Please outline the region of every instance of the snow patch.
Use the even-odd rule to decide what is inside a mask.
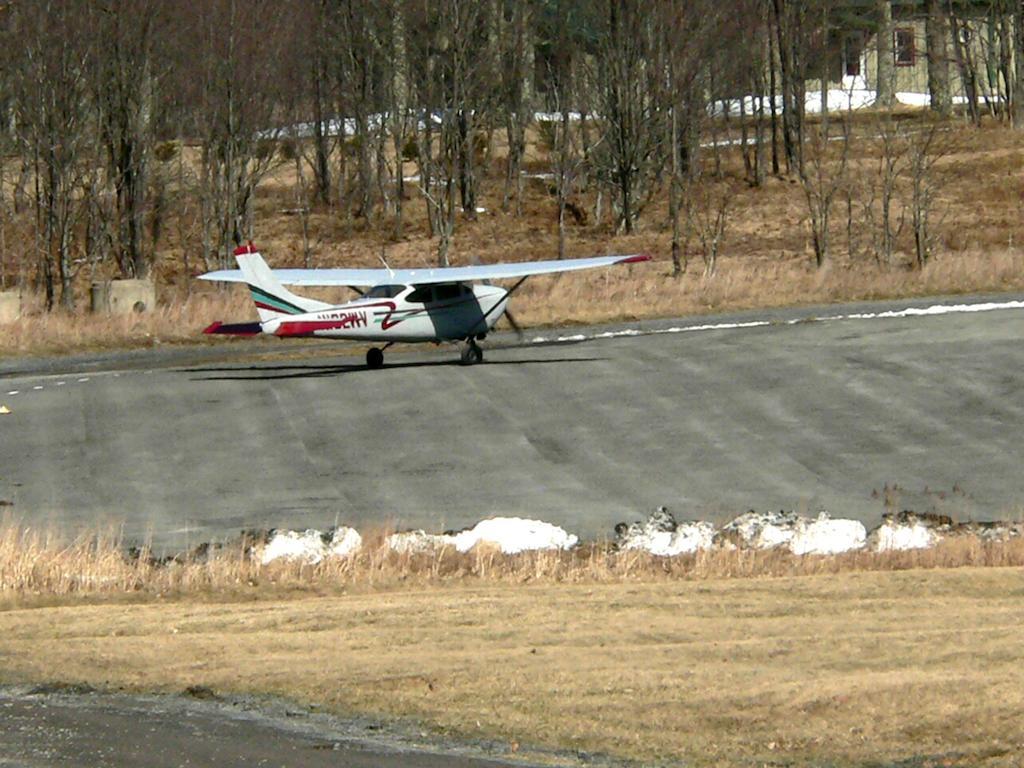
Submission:
[[[312,564],[318,563],[325,557],[326,549],[322,532],[312,529],[308,529],[304,531],[273,531],[269,540],[266,544],[262,553],[261,562],[265,565],[277,560],[295,561]]]
[[[387,541],[389,548],[400,553],[417,553],[428,552],[450,546],[463,553],[468,552],[478,544],[484,543],[498,546],[504,554],[514,554],[526,551],[570,549],[579,543],[579,538],[558,526],[538,520],[516,518],[496,517],[481,521],[472,527],[455,533],[431,534],[418,530],[392,534]]]
[[[814,554],[823,555],[837,554],[862,549],[865,545],[867,534],[865,526],[859,521],[847,519],[833,519],[825,512],[821,512],[816,520],[810,521],[800,520],[793,535],[789,542],[789,547],[793,554],[800,555]]]
[[[921,549],[929,548],[939,541],[941,537],[931,528],[920,521],[916,521],[912,523],[900,523],[888,520],[872,532],[873,550],[879,552]]]
[[[826,512],[821,512],[816,519],[809,519],[791,511],[767,512],[762,513],[751,510],[723,526],[717,538],[718,543],[725,548],[734,547],[749,549],[769,549],[782,547],[797,555],[818,554],[822,555],[843,553],[863,548],[867,539],[866,527],[860,521],[845,519],[834,519]]]
[[[429,534],[422,530],[415,530],[391,534],[387,539],[388,548],[401,554],[413,554],[431,552],[446,546],[453,546],[452,537],[448,535]]]
[[[327,552],[328,556],[341,557],[346,557],[356,553],[362,548],[362,537],[355,529],[348,527],[340,527],[335,530],[331,542],[327,547]]]
[[[665,507],[660,507],[646,521],[629,524],[621,523],[615,527],[620,549],[645,551],[653,555],[671,557],[695,552],[712,548],[715,532],[714,526],[710,523],[702,521],[685,521],[679,524]]]
[[[796,513],[784,511],[762,513],[752,510],[739,516],[722,527],[718,539],[723,546],[736,546],[749,549],[768,549],[788,544],[795,534],[797,525],[800,518]]]
[[[499,546],[504,554],[513,554],[525,551],[570,549],[578,544],[579,540],[576,535],[568,533],[560,527],[542,521],[529,519],[497,517],[481,521],[473,528],[457,533],[452,537],[454,546],[461,552],[467,552],[479,543],[489,543]]]
[[[362,545],[362,539],[359,533],[352,528],[340,527],[331,534],[312,529],[301,531],[272,531],[261,556],[261,563],[265,565],[278,560],[311,564],[316,564],[328,557],[341,557],[348,556],[358,551]]]
[[[803,317],[791,319],[785,322],[786,325],[797,325],[812,321],[829,322],[849,320],[894,319],[904,318],[937,316],[949,314],[974,313],[1004,310],[1024,310],[1024,301],[1007,301],[949,305],[939,304],[921,308],[912,307],[900,310],[893,310],[874,313],[856,313],[807,318]],[[761,320],[742,322],[729,322],[683,326],[676,326],[658,329],[630,328],[613,331],[607,331],[589,335],[583,334],[556,337],[538,336],[531,338],[530,343],[535,344],[558,343],[652,335],[758,328],[772,325],[772,321]]]

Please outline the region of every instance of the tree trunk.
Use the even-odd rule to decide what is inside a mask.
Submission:
[[[876,106],[888,109],[892,107],[894,100],[894,79],[895,69],[894,65],[893,44],[892,0],[876,0],[878,19],[877,43],[876,88]]]
[[[949,81],[949,70],[947,48],[947,40],[949,36],[949,27],[947,15],[942,0],[927,0],[926,31],[928,82],[931,110],[942,116],[949,116],[952,111],[952,104]]]
[[[972,122],[976,125],[980,125],[981,116],[979,110],[976,72],[968,51],[962,40],[964,26],[961,20],[954,14],[950,18],[954,56],[961,82],[967,102],[967,112]]]
[[[673,267],[673,276],[677,277],[681,275],[684,269],[681,253],[680,234],[680,192],[679,188],[682,170],[680,159],[680,141],[678,119],[678,105],[673,105],[671,112],[670,146],[672,169],[669,190],[669,210],[672,226],[671,256]]]
[[[1019,130],[1024,130],[1024,0],[1017,0],[1015,7],[1013,30],[1014,67],[1013,100],[1013,126]]]
[[[313,65],[313,80],[314,92],[313,96],[314,118],[314,150],[315,154],[314,169],[317,196],[324,205],[329,205],[331,200],[331,181],[330,176],[329,153],[327,143],[327,134],[324,123],[326,116],[324,108],[326,72],[326,68],[323,63],[320,46],[317,46]]]
[[[768,40],[769,80],[771,140],[772,172],[777,177],[780,173],[778,138],[777,91],[778,87],[777,78],[777,68],[776,49],[771,32],[769,30]]]

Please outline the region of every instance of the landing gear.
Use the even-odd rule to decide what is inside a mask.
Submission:
[[[383,350],[379,348],[370,348],[366,354],[366,364],[368,368],[373,369],[381,368],[383,364]]]
[[[474,339],[470,339],[467,344],[463,349],[461,355],[461,363],[464,365],[473,365],[483,362],[483,352]]]

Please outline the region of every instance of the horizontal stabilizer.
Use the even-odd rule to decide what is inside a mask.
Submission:
[[[225,324],[217,320],[204,330],[204,334],[217,334],[247,336],[259,335],[262,331],[262,328],[259,322]]]

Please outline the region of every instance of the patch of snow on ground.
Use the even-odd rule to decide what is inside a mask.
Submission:
[[[265,565],[277,560],[298,561],[311,564],[319,563],[328,552],[321,532],[313,529],[308,529],[304,531],[274,531],[265,546],[262,555],[261,562]]]
[[[799,521],[793,536],[789,542],[789,548],[795,555],[818,554],[837,554],[860,549],[865,546],[867,535],[866,527],[859,521],[847,519],[833,519],[823,511],[815,521]]]
[[[343,557],[351,555],[358,551],[362,545],[362,537],[355,529],[348,527],[340,527],[335,530],[330,544],[327,548],[327,552],[328,556]]]
[[[767,549],[789,544],[795,534],[800,518],[796,513],[786,511],[761,513],[752,510],[741,515],[723,526],[721,533],[727,541],[735,540],[741,546],[754,549]]]
[[[453,544],[452,536],[429,534],[422,530],[415,530],[391,534],[387,539],[388,548],[401,554],[411,554],[429,552]]]
[[[659,507],[647,521],[628,524],[622,523],[616,526],[616,532],[619,538],[618,544],[621,549],[640,550],[659,556],[675,556],[712,548],[715,530],[711,523],[700,521],[678,523],[665,507]]]
[[[503,553],[508,554],[537,550],[562,550],[574,547],[580,541],[576,535],[567,533],[563,528],[542,521],[518,518],[497,517],[480,521],[472,528],[458,533],[451,537],[453,545],[461,552],[467,552],[479,543],[484,542],[498,545]]]
[[[942,538],[933,529],[921,521],[901,522],[887,520],[872,532],[873,548],[876,552],[897,551],[929,548],[938,542]]]
[[[685,522],[678,525],[675,531],[651,531],[626,538],[621,545],[623,549],[643,550],[653,555],[664,556],[674,556],[691,553],[712,548],[715,531],[713,524],[703,521]]]

